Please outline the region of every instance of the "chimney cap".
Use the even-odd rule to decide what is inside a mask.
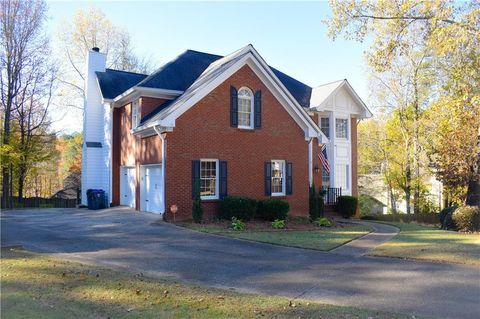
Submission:
[[[100,52],[100,49],[98,47],[94,47],[93,46],[92,51],[96,52]]]

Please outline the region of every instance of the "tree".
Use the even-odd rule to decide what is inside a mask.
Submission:
[[[84,65],[86,58],[87,52],[94,47],[100,48],[102,52],[107,55],[107,67],[128,71],[144,73],[148,73],[151,69],[150,60],[138,58],[133,52],[129,34],[124,30],[120,29],[111,22],[100,9],[91,7],[87,10],[79,9],[76,11],[72,24],[68,21],[64,21],[59,28],[60,51],[64,57],[63,61],[61,82],[64,84],[61,94],[65,99],[64,105],[72,106],[79,109],[83,109],[84,88]]]
[[[1,93],[1,105],[3,117],[2,146],[1,150],[2,164],[2,207],[11,207],[9,197],[11,193],[11,174],[13,170],[12,159],[18,157],[11,145],[12,125],[12,115],[20,106],[19,100],[24,97],[23,93],[31,83],[25,79],[30,79],[29,73],[32,69],[37,51],[42,49],[47,41],[43,34],[43,24],[45,19],[46,7],[44,1],[36,1],[2,0],[0,4],[0,11],[1,37],[0,41],[2,54],[0,60],[1,75],[0,79]]]
[[[430,74],[432,100],[445,101],[445,97],[453,97],[454,105],[460,100],[464,107],[463,111],[468,113],[467,117],[477,116],[480,81],[479,76],[480,54],[480,4],[476,1],[465,2],[443,1],[368,1],[349,0],[341,2],[331,1],[333,16],[328,22],[330,35],[334,38],[342,33],[348,39],[363,41],[367,35],[374,35],[367,59],[372,69],[378,72],[386,72],[400,59],[405,59],[405,53],[426,54],[431,69],[436,69],[436,74]],[[477,146],[476,152],[454,153],[458,161],[467,156],[471,157],[467,162],[476,164],[467,170],[468,188],[467,198],[474,198],[477,205],[480,205],[480,179],[477,168],[480,151]],[[449,157],[438,153],[429,157],[437,162],[431,162],[432,167],[447,167],[453,164],[447,161]],[[477,133],[466,136],[468,145],[477,145]],[[414,117],[415,122],[413,135],[419,140],[419,118]],[[456,175],[455,179],[457,184],[461,186],[463,176]],[[419,148],[416,144],[414,151],[418,162]],[[442,152],[443,148],[433,148],[433,153]],[[473,130],[478,131],[478,123],[469,123],[474,125]],[[442,180],[443,174],[438,172],[438,177]],[[452,114],[459,117],[461,113],[456,112]],[[420,168],[416,166],[414,171]]]

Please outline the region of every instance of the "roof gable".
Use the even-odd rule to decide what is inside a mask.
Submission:
[[[313,88],[310,100],[310,109],[317,111],[324,111],[327,106],[331,100],[331,97],[336,95],[341,91],[345,91],[353,101],[359,110],[357,115],[358,115],[362,118],[367,118],[372,116],[372,114],[366,105],[363,101],[354,90],[350,84],[346,79],[341,80],[329,83]]]
[[[210,65],[186,91],[167,108],[164,109],[143,124],[138,130],[140,131],[149,127],[158,125],[166,127],[174,127],[176,118],[182,114],[247,63],[260,78],[267,86],[296,121],[305,131],[306,136],[311,137],[316,137],[322,134],[318,127],[311,119],[272,69],[268,66],[252,46],[248,45],[242,49],[217,60]],[[281,73],[283,80],[300,86],[301,83]],[[323,136],[322,140],[327,141],[326,137]]]

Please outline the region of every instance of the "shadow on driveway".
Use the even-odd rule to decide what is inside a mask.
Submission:
[[[449,318],[475,318],[480,312],[480,269],[459,265],[408,261],[397,259],[346,255],[269,245],[198,233],[163,222],[158,222],[158,215],[135,212],[126,208],[112,208],[93,212],[83,209],[51,209],[8,211],[1,213],[2,244],[21,244],[30,250],[49,253],[67,259],[112,266],[161,277],[169,277],[188,282],[218,287],[226,287],[249,292],[255,292],[307,299],[334,304],[355,306],[394,311],[415,315],[424,315]]]

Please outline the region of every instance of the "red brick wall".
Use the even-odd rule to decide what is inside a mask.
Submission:
[[[120,204],[120,166],[136,166],[136,178],[137,182],[136,189],[136,203],[137,209],[139,209],[140,197],[140,165],[157,163],[161,162],[161,157],[162,145],[160,137],[157,135],[145,138],[136,137],[130,132],[131,128],[131,102],[119,108],[114,109],[113,128],[112,173],[112,202],[115,206]],[[140,102],[142,113],[142,117],[150,112],[157,106],[158,106],[167,100],[141,97]]]
[[[210,93],[176,120],[176,128],[166,136],[166,151],[167,155],[166,172],[166,207],[176,203],[178,207],[177,219],[191,218],[192,201],[191,196],[191,160],[209,158],[228,161],[228,195],[241,195],[259,199],[266,198],[264,194],[264,162],[273,159],[284,159],[293,162],[293,194],[282,198],[290,202],[290,215],[308,215],[308,144],[305,140],[303,131],[290,116],[263,83],[248,66],[244,67]],[[262,128],[254,130],[242,130],[230,127],[230,88],[231,84],[238,89],[242,86],[248,86],[253,91],[262,90]],[[203,202],[205,216],[213,216],[217,211],[218,201]],[[167,212],[167,218],[171,218],[171,213]]]
[[[140,97],[140,101],[139,103],[141,107],[141,114],[142,118],[149,113],[168,100],[163,99],[147,97]]]

